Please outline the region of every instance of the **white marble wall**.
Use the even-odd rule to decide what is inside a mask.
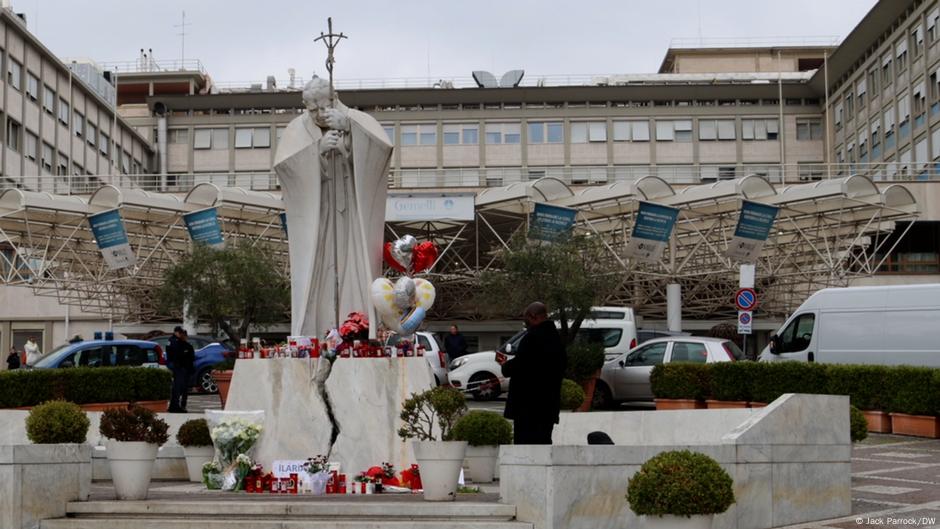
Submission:
[[[0,527],[7,529],[35,529],[39,527],[39,520],[65,516],[67,502],[88,499],[91,486],[91,448],[87,445],[63,444],[59,445],[0,445]]]

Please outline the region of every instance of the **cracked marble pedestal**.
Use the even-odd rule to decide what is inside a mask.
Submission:
[[[410,395],[433,387],[434,381],[427,359],[422,357],[409,358],[337,359],[326,382],[326,388],[340,431],[329,460],[341,462],[344,472],[357,473],[384,462],[391,462],[399,470],[415,462],[410,443],[401,441],[397,434],[401,422],[398,417],[402,404]],[[237,361],[225,410],[265,410],[264,432],[254,458],[269,470],[274,460],[300,460],[328,452],[332,427],[320,392],[314,381],[315,374],[329,361],[321,359],[256,359]]]

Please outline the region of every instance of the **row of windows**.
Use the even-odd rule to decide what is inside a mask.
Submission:
[[[884,169],[878,171],[892,177],[899,173],[909,175],[923,173],[932,161],[940,160],[940,127],[936,127],[929,135],[925,134],[914,141],[912,145],[903,147],[898,154],[896,160],[892,155],[883,165]],[[870,153],[872,159],[880,158],[880,148],[873,137],[871,146],[860,136],[858,144],[854,141],[836,147],[835,156],[837,163],[843,164],[868,163],[867,157]],[[854,168],[859,171],[866,169],[865,167]],[[884,176],[880,174],[875,177]]]
[[[21,124],[9,118],[6,121],[6,131],[5,139],[7,147],[23,155],[28,159],[35,162],[39,161],[44,174],[51,174],[53,166],[54,147],[46,142],[40,142],[38,135],[29,130],[25,130]],[[123,174],[140,174],[142,168],[141,164],[126,151],[119,149],[115,152]],[[101,133],[98,149],[101,154],[107,156],[109,152],[109,139],[106,134]],[[67,156],[59,151],[59,162],[58,175],[67,174]],[[41,156],[39,146],[42,145]]]

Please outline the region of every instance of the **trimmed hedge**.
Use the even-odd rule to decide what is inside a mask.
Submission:
[[[829,379],[828,394],[841,395],[848,395],[852,405],[862,410],[890,410],[893,393],[885,390],[888,382],[890,372],[894,369],[886,366],[862,365],[834,365],[828,365]]]
[[[0,408],[12,408],[34,406],[50,400],[63,400],[79,404],[168,400],[171,393],[172,373],[167,369],[131,367],[80,367],[74,368],[18,370],[0,372]]]
[[[683,399],[704,400],[711,392],[711,386],[709,376],[710,372],[708,364],[681,363],[661,364],[654,367],[650,376],[650,380],[653,393],[656,398],[669,399]]]
[[[706,364],[710,373],[711,391],[709,397],[715,400],[726,401],[753,401],[753,389],[756,372],[763,365],[755,362],[721,362],[713,364]]]
[[[756,363],[757,368],[753,368],[752,391],[752,402],[771,403],[782,395],[788,393],[819,394],[826,394],[828,389],[826,366],[822,364],[797,362],[776,362],[772,363]]]
[[[904,366],[899,366],[891,370],[886,385],[891,390],[893,395],[887,411],[912,415],[940,415],[940,376],[937,376],[938,370],[929,368]]]
[[[563,410],[573,411],[580,407],[583,403],[586,397],[583,388],[577,383],[569,379],[563,379],[561,387],[561,391],[560,408]]]
[[[470,446],[487,446],[512,444],[513,430],[512,424],[499,413],[480,410],[473,410],[460,418],[456,423],[453,430],[453,439],[459,441],[467,441]]]
[[[602,343],[593,343],[577,342],[567,347],[567,359],[566,372],[564,378],[572,380],[578,383],[582,383],[590,379],[603,367],[605,359],[605,350]]]
[[[87,434],[90,427],[90,420],[77,404],[60,401],[50,401],[32,408],[26,420],[26,430],[28,439],[35,444],[85,443]]]
[[[715,460],[704,454],[684,450],[664,452],[646,461],[628,481],[627,499],[631,508],[637,515],[656,516],[670,515],[681,516],[719,514],[725,512],[735,501],[732,478]]]

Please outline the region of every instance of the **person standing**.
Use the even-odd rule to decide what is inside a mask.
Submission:
[[[511,378],[504,416],[514,421],[514,444],[551,444],[554,425],[559,422],[561,391],[561,385],[567,362],[565,346],[553,322],[548,316],[547,306],[540,302],[534,302],[527,307],[523,315],[528,332],[520,341],[514,357],[510,359],[503,353],[497,351],[497,361],[501,366],[502,376]]]
[[[8,355],[7,362],[7,366],[8,370],[15,370],[19,368],[21,364],[20,356],[15,347],[11,347]]]
[[[170,404],[167,412],[174,413],[187,413],[186,407],[188,398],[189,382],[194,371],[195,355],[192,345],[188,343],[188,333],[184,328],[176,326],[167,346],[167,364],[173,374],[173,381]]]
[[[28,366],[32,366],[41,359],[42,353],[38,344],[35,340],[35,337],[30,336],[24,346],[24,350],[26,354],[26,363]]]
[[[467,344],[466,340],[456,325],[452,325],[450,328],[449,334],[445,337],[444,344],[445,351],[448,357],[448,361],[452,361],[457,358],[466,354],[467,354]]]

